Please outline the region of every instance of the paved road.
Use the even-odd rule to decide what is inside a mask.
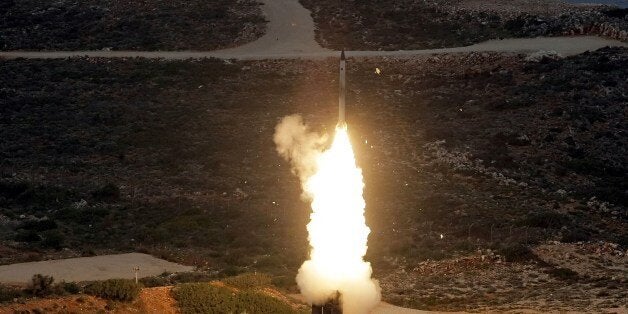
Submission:
[[[134,274],[133,267],[140,267],[139,276],[142,277],[159,275],[165,271],[172,272],[184,272],[191,271],[195,268],[190,266],[185,266],[159,259],[150,255],[138,253],[129,253],[125,254],[107,255],[56,260],[22,263],[0,266],[0,283],[19,284],[29,283],[34,274],[51,275],[54,277],[56,282],[64,281],[82,281],[103,280],[113,278],[134,278]]]
[[[239,47],[224,50],[210,51],[58,51],[36,52],[16,51],[0,52],[0,57],[9,58],[21,58],[52,59],[87,56],[89,57],[118,58],[140,57],[145,58],[180,60],[195,58],[212,58],[251,60],[276,59],[315,59],[331,57],[337,57],[339,53],[319,47],[314,38],[314,24],[309,11],[302,7],[297,0],[263,0],[263,10],[269,22],[267,28],[266,34],[257,40]],[[379,56],[398,57],[408,57],[431,54],[471,52],[518,52],[527,53],[542,50],[552,50],[566,56],[594,50],[607,46],[628,46],[628,43],[592,36],[573,37],[528,38],[516,39],[493,40],[470,46],[440,49],[397,51],[349,51],[347,56],[358,57],[375,57]]]

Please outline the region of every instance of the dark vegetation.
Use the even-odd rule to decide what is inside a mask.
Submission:
[[[272,278],[268,274],[260,273],[243,273],[236,276],[229,277],[222,280],[223,283],[237,289],[253,289],[261,287],[270,286],[272,283]]]
[[[336,66],[335,61],[277,61],[226,63],[218,60],[178,61],[73,59],[0,61],[0,228],[4,263],[36,259],[46,254],[69,254],[57,248],[71,248],[71,255],[137,250],[205,268],[206,272],[223,276],[254,270],[270,273],[272,281],[292,288],[294,275],[307,254],[306,229],[310,209],[300,199],[300,183],[276,152],[271,137],[279,117],[300,112],[316,131],[330,130],[336,118]],[[509,262],[535,262],[528,248],[548,240],[605,241],[628,245],[626,225],[626,121],[628,50],[614,47],[561,60],[523,61],[523,57],[482,54],[429,57],[400,61],[373,59],[350,63],[350,130],[359,164],[363,169],[366,183],[367,220],[372,230],[367,259],[372,260],[378,279],[398,267],[396,259],[410,262],[456,257],[487,247],[502,253]],[[381,76],[374,73],[375,66],[383,70]],[[465,302],[487,299],[481,295]]]
[[[265,22],[257,1],[235,1],[222,0],[200,1],[165,1],[161,0],[119,1],[105,0],[69,1],[5,0],[0,3],[0,50],[24,49],[31,50],[98,50],[102,49],[125,50],[208,50],[233,46],[257,39],[263,32]]]
[[[626,41],[628,37],[628,23],[625,19],[625,9],[563,9],[561,13],[555,11],[547,12],[527,12],[523,10],[512,12],[504,12],[487,9],[475,10],[459,9],[460,3],[445,0],[429,1],[402,0],[398,1],[372,0],[350,0],[346,1],[326,0],[299,0],[303,5],[310,10],[317,26],[317,40],[325,47],[336,49],[371,50],[395,50],[428,49],[469,45],[490,39],[583,34],[596,34]]]
[[[0,303],[7,302],[12,302],[16,299],[22,297],[23,293],[21,289],[13,287],[0,284]]]
[[[105,299],[117,301],[133,301],[139,296],[142,286],[133,280],[127,279],[111,279],[107,280],[94,282],[88,285],[84,289],[85,293]]]
[[[52,276],[37,274],[32,276],[32,278],[30,283],[25,287],[12,286],[0,284],[0,303],[5,302],[12,302],[17,299],[21,300],[32,297],[37,297],[41,298],[53,296],[63,296],[85,292],[82,286],[74,282],[67,282],[63,281],[56,283]]]
[[[334,1],[300,0],[302,4],[312,12],[317,28],[317,39],[323,46],[336,49],[375,50],[381,48],[385,50],[409,49],[424,49],[450,47],[470,44],[489,39],[510,36],[511,32],[503,27],[499,16],[494,14],[485,16],[488,23],[484,25],[472,15],[459,15],[455,17],[445,12],[441,7],[431,5],[421,1],[404,0],[391,2],[379,0],[357,1]]]
[[[300,311],[281,301],[271,296],[259,291],[248,289],[235,291],[231,288],[222,286],[217,286],[207,283],[189,283],[179,285],[173,290],[174,296],[177,301],[182,313],[186,314],[191,313],[266,313],[288,314],[289,313],[305,313],[305,311]]]

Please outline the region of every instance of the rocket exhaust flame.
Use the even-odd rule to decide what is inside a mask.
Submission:
[[[311,247],[310,258],[302,264],[296,279],[297,283],[304,297],[313,305],[323,305],[339,295],[343,313],[352,314],[369,313],[380,301],[380,290],[378,282],[371,278],[372,271],[370,263],[363,260],[367,250],[367,241],[370,230],[366,224],[364,215],[365,203],[363,196],[364,183],[361,169],[357,167],[344,116],[343,90],[341,92],[340,119],[331,144],[327,149],[322,149],[327,137],[310,132],[299,116],[286,116],[277,127],[274,138],[279,154],[291,162],[294,172],[300,177],[305,198],[311,201],[311,220],[307,227]],[[343,75],[341,75],[341,89],[343,86]]]

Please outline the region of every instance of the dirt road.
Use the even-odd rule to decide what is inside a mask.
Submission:
[[[338,53],[319,47],[314,38],[314,24],[309,11],[302,7],[297,0],[263,0],[263,10],[269,21],[266,34],[256,41],[239,47],[224,50],[210,51],[27,51],[10,51],[0,52],[0,58],[19,58],[54,59],[75,57],[128,58],[136,57],[158,59],[181,60],[195,58],[212,58],[250,60],[277,59],[314,59],[332,57],[337,57]],[[592,36],[572,37],[526,38],[516,39],[493,40],[469,46],[439,49],[396,51],[348,51],[348,56],[355,57],[375,57],[379,56],[398,57],[409,57],[430,54],[476,52],[500,52],[527,53],[542,50],[552,50],[566,56],[598,49],[607,46],[628,46],[628,43]]]
[[[64,281],[80,281],[103,280],[113,278],[134,278],[134,274],[133,267],[140,267],[139,276],[142,277],[158,275],[165,271],[172,272],[179,272],[192,271],[194,268],[190,266],[185,266],[159,259],[150,255],[138,253],[129,253],[127,254],[108,255],[34,262],[13,264],[0,266],[0,283],[19,284],[28,283],[34,274],[52,275],[56,282]]]

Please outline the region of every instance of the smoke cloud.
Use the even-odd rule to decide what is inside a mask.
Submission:
[[[361,170],[356,165],[346,127],[337,127],[335,136],[330,148],[328,137],[311,131],[299,115],[292,115],[283,118],[276,127],[274,139],[278,153],[291,163],[292,170],[301,180],[304,198],[312,203],[311,220],[307,227],[311,246],[310,259],[304,262],[299,270],[296,280],[301,292],[310,304],[322,305],[340,292],[340,302],[344,313],[349,314],[369,313],[380,301],[381,295],[378,282],[371,278],[372,270],[370,263],[364,261],[363,257],[367,249],[367,240],[370,229],[366,226],[364,218],[363,180]]]
[[[328,136],[309,131],[309,126],[305,125],[300,115],[291,115],[283,118],[276,127],[274,137],[274,141],[279,155],[291,163],[293,174],[294,172],[300,179],[302,183],[314,174],[316,167],[316,159],[321,154],[325,144],[328,140]]]

